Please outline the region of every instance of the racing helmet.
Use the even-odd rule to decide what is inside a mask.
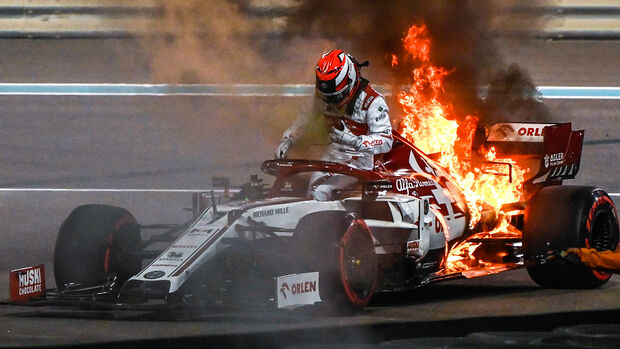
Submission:
[[[334,105],[339,105],[350,96],[354,94],[357,87],[360,81],[360,68],[355,58],[341,50],[332,50],[322,55],[317,64],[316,71],[316,89],[317,93],[324,102]]]

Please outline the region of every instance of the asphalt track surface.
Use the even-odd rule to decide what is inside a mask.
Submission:
[[[0,188],[130,188],[209,189],[211,176],[230,176],[233,183],[241,183],[258,170],[261,160],[270,158],[279,136],[303,101],[299,98],[265,98],[249,99],[204,97],[52,97],[2,96],[0,116]],[[483,278],[452,281],[393,297],[378,297],[371,306],[352,318],[306,313],[240,312],[222,313],[208,309],[195,312],[89,311],[51,307],[39,308],[0,306],[0,346],[64,345],[145,339],[191,337],[198,341],[181,343],[234,344],[229,338],[249,339],[245,335],[260,333],[271,336],[263,345],[291,347],[330,342],[373,343],[406,337],[466,336],[469,332],[516,330],[562,332],[558,327],[582,323],[616,322],[620,311],[620,279],[616,276],[604,288],[593,290],[543,290],[536,286],[522,269]],[[46,192],[0,191],[0,274],[22,266],[44,263],[51,272],[54,241],[59,225],[73,208],[84,203],[103,203],[127,207],[141,223],[181,223],[190,217],[182,208],[191,205],[191,194],[160,192]],[[3,82],[117,82],[149,83],[149,72],[127,41],[51,40],[0,41],[0,76]],[[504,55],[525,67],[539,85],[588,86],[616,86],[620,75],[618,61],[620,42],[537,41],[528,45],[505,48]],[[556,121],[573,121],[573,128],[587,129],[581,171],[572,184],[599,186],[611,193],[620,193],[620,135],[620,100],[547,100]],[[0,278],[0,299],[8,296],[6,278]],[[176,344],[164,340],[157,342],[163,346]],[[53,285],[52,274],[48,273],[48,282]]]

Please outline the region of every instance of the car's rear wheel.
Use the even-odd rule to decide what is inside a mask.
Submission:
[[[301,220],[295,232],[296,247],[305,272],[319,271],[319,291],[322,304],[341,313],[347,313],[361,309],[368,304],[373,294],[377,275],[377,261],[372,234],[362,219],[351,215],[344,216],[342,212],[312,215]]]
[[[530,260],[541,260],[548,250],[557,252],[570,247],[591,247],[600,251],[607,250],[615,250],[619,240],[619,231],[617,213],[613,202],[607,194],[602,190],[590,187],[566,186],[545,187],[537,193],[531,201],[524,216],[523,246],[525,257]],[[612,275],[608,272],[593,270],[581,265],[575,264],[561,258],[555,258],[548,262],[528,267],[528,271],[533,281],[544,287],[551,288],[596,288],[606,283]]]
[[[75,209],[62,224],[57,237],[54,254],[54,272],[57,287],[61,290],[72,287],[80,288],[101,285],[115,278],[119,285],[141,269],[141,258],[134,253],[140,248],[140,237],[138,227],[134,216],[127,210],[113,206],[92,204],[81,206]]]

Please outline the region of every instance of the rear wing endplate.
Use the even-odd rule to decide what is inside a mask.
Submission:
[[[584,134],[584,130],[577,130],[573,131],[571,123],[497,123],[485,129],[487,146],[494,146],[498,149],[498,153],[502,153],[507,156],[516,155],[532,155],[540,159],[538,171],[529,178],[528,182],[534,184],[558,182],[564,179],[571,179],[575,177],[579,170]]]

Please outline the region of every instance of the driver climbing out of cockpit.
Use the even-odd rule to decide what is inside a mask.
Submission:
[[[300,115],[284,133],[274,155],[278,159],[285,159],[289,149],[301,135],[313,118],[322,114],[332,124],[329,133],[330,142],[321,160],[346,164],[354,168],[368,170],[374,169],[374,155],[389,152],[393,142],[391,125],[387,105],[383,96],[373,89],[367,80],[361,77],[360,68],[369,64],[365,62],[360,64],[350,55],[340,50],[333,50],[324,54],[317,63],[316,72],[316,97],[311,110]],[[344,189],[356,183],[356,178],[340,174],[316,172],[310,178],[308,194],[321,201],[331,200],[333,191]]]

